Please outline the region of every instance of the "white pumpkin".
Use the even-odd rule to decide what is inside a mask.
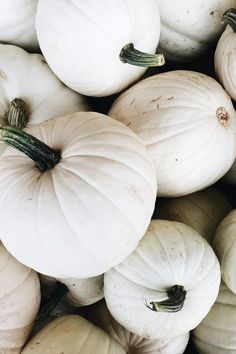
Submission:
[[[36,33],[35,22],[35,18],[38,0],[11,0],[9,1],[1,1],[0,6],[0,43],[6,43],[13,44],[34,51],[39,50],[39,46]]]
[[[213,184],[228,171],[236,157],[236,114],[230,98],[221,86],[212,78],[204,74],[192,71],[176,70],[152,76],[138,82],[118,97],[113,104],[108,114],[112,117],[120,121],[137,133],[146,146],[155,165],[158,181],[158,195],[165,197],[186,195],[195,192]]]
[[[9,147],[0,160],[0,197],[1,219],[1,233],[2,241],[12,254],[23,263],[44,274],[58,278],[86,278],[99,275],[123,260],[132,252],[147,229],[154,209],[157,185],[155,171],[144,146],[135,134],[127,127],[105,115],[94,112],[80,112],[52,119],[37,125],[33,125],[25,130],[45,143],[45,145],[27,135],[21,130],[1,128],[1,138],[15,145],[19,143],[27,153],[32,155],[34,161],[21,152]]]
[[[236,354],[236,333],[235,329],[236,317],[236,295],[231,292],[225,285],[222,281],[219,294],[216,301],[207,315],[201,322],[193,331],[192,339],[195,346],[199,354]]]
[[[39,0],[36,18],[36,29],[41,49],[49,65],[58,77],[68,86],[78,92],[91,96],[107,96],[120,91],[135,81],[145,72],[146,68],[141,66],[161,65],[165,63],[162,55],[154,55],[158,44],[160,32],[160,19],[158,5],[156,0],[98,0],[74,0],[69,2],[65,0]],[[151,53],[143,55],[132,50],[133,45],[137,51]],[[136,65],[130,65],[130,61]]]
[[[236,7],[236,0],[179,0],[178,4],[174,4],[173,0],[156,0],[159,6],[161,18],[161,33],[160,37],[159,50],[163,51],[168,60],[172,60],[181,62],[193,60],[202,55],[208,50],[214,46],[224,29],[224,26],[221,21],[222,14],[231,7]]]
[[[170,340],[149,339],[143,338],[129,331],[121,325],[112,317],[107,308],[105,301],[101,301],[90,307],[89,316],[89,320],[106,331],[112,337],[120,343],[125,350],[126,353],[139,354],[182,354],[185,350],[189,340],[189,332],[179,336]]]
[[[220,280],[220,269],[218,260],[208,242],[190,227],[182,223],[163,220],[152,220],[150,226],[134,252],[121,263],[107,272],[104,277],[104,294],[108,309],[112,315],[119,323],[130,331],[144,338],[171,339],[183,334],[197,326],[206,315],[216,299],[219,290]]]
[[[235,34],[236,26],[236,9],[229,9],[223,17],[228,24],[225,29],[218,42],[215,53],[214,60],[215,70],[216,76],[227,92],[228,92],[232,99],[236,100],[236,54],[235,50],[236,46],[236,32]]]
[[[226,285],[230,290],[236,294],[236,274],[235,263],[236,241],[236,208],[226,215],[218,227],[215,234],[212,245],[221,265],[221,269],[222,277]]]
[[[22,354],[76,354],[126,354],[118,342],[113,339],[103,330],[95,326],[84,318],[80,316],[72,315],[65,315],[67,316],[62,316],[54,320],[48,324],[34,336],[30,340],[26,345],[21,353]]]
[[[211,244],[217,227],[222,220],[228,213],[232,209],[228,201],[222,192],[216,188],[212,187],[205,188],[206,189],[184,196],[176,198],[158,198],[157,202],[157,206],[154,212],[153,218],[164,219],[166,220],[177,221],[187,224],[193,228]]]
[[[80,279],[72,278],[59,278],[58,281],[63,284],[67,287],[67,291],[65,297],[69,304],[73,306],[78,307],[90,305],[102,299],[104,295],[103,294],[103,274],[97,276],[89,278]],[[42,274],[39,274],[45,296],[49,297],[55,287],[56,283],[58,283],[56,279],[46,276]]]
[[[40,285],[37,273],[18,262],[15,258],[11,256],[1,242],[0,245],[0,281],[1,285],[0,290],[0,354],[19,354],[22,348],[29,336],[40,305]]]

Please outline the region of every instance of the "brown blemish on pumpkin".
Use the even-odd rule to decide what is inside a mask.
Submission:
[[[1,70],[0,71],[0,78],[4,80],[7,80],[7,76],[5,72]]]
[[[167,100],[170,100],[174,99],[174,96],[170,96],[172,97],[167,98]]]
[[[151,104],[157,102],[162,96],[157,96],[159,97],[153,99],[148,103]]]
[[[135,99],[134,97],[133,99],[129,105],[132,105],[134,103]]]
[[[224,107],[218,107],[216,111],[216,116],[218,120],[223,127],[225,127],[229,125],[230,117],[229,113],[228,113]]]

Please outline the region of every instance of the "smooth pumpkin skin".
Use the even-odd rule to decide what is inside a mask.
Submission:
[[[232,208],[229,202],[221,191],[214,187],[209,187],[203,190],[177,198],[158,198],[155,210],[152,219],[162,219],[181,222],[186,224],[193,228],[211,244],[213,240],[216,230],[223,218],[229,213]]]
[[[235,263],[236,241],[236,237],[235,233],[236,227],[236,208],[227,214],[221,222],[218,227],[215,233],[212,245],[217,256],[219,260],[221,267],[222,278],[227,286],[232,292],[236,294],[236,278]]]
[[[219,294],[216,301],[207,315],[197,327],[193,330],[192,335],[192,339],[195,346],[199,354],[236,354],[236,334],[235,330],[236,316],[236,295],[231,292],[222,281]]]
[[[39,51],[39,46],[36,33],[35,23],[35,19],[38,0],[13,0],[9,1],[1,1],[0,8],[0,42],[13,44],[32,51]]]
[[[162,353],[171,354],[181,354],[185,351],[187,344],[189,340],[189,332],[170,340],[149,339],[143,338],[129,331],[120,324],[112,317],[107,308],[105,301],[100,301],[95,304],[89,308],[89,313],[88,317],[91,322],[105,330],[111,336],[121,344],[127,354],[158,354]]]
[[[159,46],[159,51],[164,53],[167,59],[178,62],[191,61],[202,55],[215,45],[217,41],[224,29],[224,26],[221,21],[221,17],[225,11],[232,7],[236,7],[236,0],[181,0],[175,5],[172,0],[156,0],[159,6],[161,18],[161,30]]]
[[[236,150],[236,114],[230,98],[226,92],[216,80],[202,73],[186,70],[174,70],[149,77],[138,82],[119,96],[112,105],[108,113],[112,117],[124,123],[138,135],[145,145],[155,166],[158,180],[158,195],[164,197],[175,197],[189,194],[205,188],[213,184],[227,172],[235,160]]]
[[[122,326],[144,338],[171,339],[187,332],[196,327],[208,312],[215,301],[218,294],[220,283],[220,266],[217,258],[208,242],[190,227],[182,223],[164,220],[152,220],[148,229],[135,251],[120,264],[106,272],[104,276],[104,295],[107,306],[111,314]],[[146,306],[145,301],[160,301],[168,298],[166,291],[175,285],[179,285],[184,287],[186,294],[182,309],[174,313],[153,311]]]
[[[52,321],[34,336],[30,340],[26,345],[21,353],[22,354],[60,354],[58,353],[69,354],[125,354],[125,352],[118,342],[111,338],[106,332],[95,326],[84,318],[76,315],[65,315],[67,316],[62,316]]]
[[[214,58],[215,73],[217,78],[222,85],[234,101],[236,99],[236,57],[235,51],[236,41],[236,34],[230,26],[231,25],[227,25],[218,42],[215,53]]]
[[[30,133],[61,153],[61,159],[53,169],[43,172],[36,167],[34,162],[21,152],[9,147],[0,160],[0,205],[3,209],[1,232],[2,241],[12,254],[23,263],[43,274],[59,278],[87,278],[102,274],[112,266],[119,263],[132,252],[147,229],[154,209],[157,185],[155,171],[144,146],[137,136],[127,127],[105,115],[94,112],[78,112],[73,114],[55,118],[26,129]],[[12,224],[12,217],[16,220]]]
[[[50,0],[39,0],[36,18],[36,30],[41,49],[49,65],[55,73],[67,86],[80,93],[91,96],[107,96],[120,91],[134,82],[145,72],[146,68],[135,66],[122,62],[119,57],[121,49],[129,43],[133,43],[136,49],[148,53],[154,54],[158,44],[160,32],[160,18],[158,5],[156,0],[98,0],[74,0],[69,2],[65,0]]]
[[[6,250],[2,243],[0,243],[0,281],[1,285],[0,290],[0,354],[19,354],[22,348],[29,336],[39,308],[41,296],[40,291],[40,284],[38,276],[36,272],[20,263]]]

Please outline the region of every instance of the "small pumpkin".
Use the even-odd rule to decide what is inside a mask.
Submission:
[[[205,188],[213,184],[227,172],[235,160],[236,154],[236,114],[230,98],[226,92],[216,80],[204,74],[192,71],[180,70],[174,70],[149,77],[140,81],[124,92],[115,100],[110,109],[108,115],[124,123],[138,135],[147,148],[155,166],[158,182],[158,195],[164,197],[173,197],[189,194]]]
[[[235,66],[236,58],[235,50],[236,44],[236,9],[231,8],[223,16],[223,20],[228,24],[225,29],[218,42],[215,53],[214,60],[215,70],[216,76],[227,92],[228,92],[232,99],[236,100],[236,64]]]
[[[192,339],[195,346],[199,354],[236,354],[236,333],[235,329],[236,317],[236,295],[231,292],[222,281],[219,294],[216,301],[207,315],[196,328],[192,331]]]
[[[90,0],[85,1],[79,0],[74,1],[60,0],[60,3],[56,0],[39,0],[36,17],[36,30],[41,49],[49,65],[57,76],[68,86],[79,93],[91,96],[107,96],[120,91],[135,81],[144,73],[148,66],[164,65],[164,56],[155,53],[158,44],[160,32],[160,18],[158,5],[156,0],[138,0],[120,0],[112,1],[102,0],[98,1]]]
[[[173,0],[156,0],[159,6],[161,18],[161,30],[159,48],[165,55],[168,60],[176,61],[181,63],[184,61],[192,61],[200,56],[205,54],[209,49],[213,48],[224,29],[224,26],[221,21],[221,18],[224,12],[231,7],[236,7],[236,0],[190,0],[182,0],[178,1],[178,5],[174,6]]]
[[[100,301],[90,307],[88,317],[91,322],[105,330],[112,337],[120,343],[125,350],[126,353],[139,354],[158,354],[162,353],[171,354],[182,354],[185,350],[189,340],[189,332],[179,336],[170,340],[149,339],[143,338],[129,331],[121,325],[112,317],[107,308],[105,301]]]
[[[21,354],[57,354],[61,353],[68,354],[90,354],[94,353],[99,354],[126,354],[118,342],[113,339],[104,331],[91,323],[81,316],[73,315],[64,315],[52,321],[31,338],[24,348]]]
[[[236,278],[235,263],[236,241],[236,237],[235,233],[236,227],[236,208],[227,214],[221,222],[216,231],[213,241],[212,245],[217,256],[219,260],[221,267],[222,278],[227,286],[232,292],[236,294]]]
[[[196,327],[208,312],[216,299],[219,290],[220,280],[220,265],[209,243],[192,228],[182,223],[164,220],[152,220],[146,233],[139,243],[138,247],[120,264],[106,272],[104,276],[104,294],[106,303],[110,313],[119,323],[130,331],[144,338],[171,339],[183,334]]]
[[[221,191],[214,187],[209,187],[205,189],[185,196],[174,198],[158,198],[156,208],[153,217],[155,219],[162,219],[182,222],[192,227],[211,244],[215,233],[216,229],[222,220],[228,213],[232,209],[229,202]]]
[[[29,336],[40,305],[40,285],[38,276],[36,272],[20,263],[6,250],[2,243],[0,243],[0,281],[1,285],[0,290],[0,354],[20,354],[22,348]]]
[[[12,127],[0,129],[1,139],[9,144],[22,150],[24,153],[10,147],[5,151],[0,160],[0,208],[3,209],[1,215],[1,234],[2,242],[15,257],[40,273],[57,278],[87,278],[99,275],[126,258],[135,248],[148,227],[155,206],[157,183],[154,168],[140,139],[127,127],[105,115],[94,112],[78,112],[73,114],[55,118],[37,125],[32,125],[24,131]]]
[[[10,1],[1,1],[0,8],[0,42],[13,44],[24,48],[33,51],[39,51],[39,46],[36,33],[35,23],[35,19],[38,0],[12,0]]]

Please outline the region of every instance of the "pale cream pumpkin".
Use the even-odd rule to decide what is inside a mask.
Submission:
[[[190,227],[182,223],[164,220],[152,220],[146,233],[133,253],[120,264],[106,272],[104,276],[104,295],[109,310],[112,315],[122,326],[144,338],[171,339],[187,332],[196,327],[209,311],[216,299],[219,290],[220,280],[220,269],[218,260],[208,242]]]
[[[236,50],[235,52],[236,44],[236,32],[235,34],[236,26],[236,9],[230,9],[225,13],[223,17],[224,21],[228,24],[225,29],[218,42],[217,45],[214,58],[215,71],[217,79],[219,80],[232,99],[236,100]]]
[[[216,80],[204,74],[192,71],[176,70],[152,76],[138,82],[118,97],[113,104],[108,114],[112,117],[124,123],[137,133],[146,146],[156,168],[158,183],[158,195],[165,197],[186,195],[210,186],[223,176],[229,169],[235,160],[236,150],[236,114],[229,96]]]
[[[1,285],[0,290],[0,354],[19,354],[22,348],[29,336],[40,305],[40,285],[38,276],[36,272],[20,263],[13,257],[8,252],[1,242],[0,245],[0,281]]]
[[[105,330],[110,335],[121,344],[127,354],[158,354],[162,353],[169,354],[182,354],[185,350],[189,340],[189,332],[179,336],[170,340],[149,339],[143,338],[129,331],[116,321],[111,315],[107,308],[105,301],[100,301],[89,308],[89,313],[88,317],[91,322]]]
[[[12,128],[0,128],[1,139],[21,147],[25,153],[30,155],[34,161],[21,152],[9,147],[0,160],[0,185],[1,233],[2,241],[12,254],[23,263],[44,274],[59,278],[86,278],[99,275],[126,258],[135,248],[148,227],[154,209],[157,185],[155,171],[144,146],[137,136],[127,127],[107,116],[94,112],[80,112],[50,120],[30,127],[26,130],[48,145],[43,144],[20,130]]]
[[[192,339],[195,346],[199,354],[236,354],[236,333],[235,329],[236,317],[236,295],[231,292],[225,285],[222,281],[219,294],[216,301],[207,315],[201,322],[193,331]]]
[[[226,215],[218,227],[215,234],[213,241],[213,247],[216,254],[220,262],[221,268],[222,277],[227,286],[232,292],[236,293],[236,274],[235,263],[236,241],[236,208]]]
[[[222,192],[216,188],[212,187],[209,187],[205,189],[185,196],[174,198],[158,198],[156,208],[154,212],[153,219],[162,219],[182,222],[192,227],[211,244],[217,227],[226,215],[232,208],[229,202]]]
[[[35,51],[39,50],[39,46],[36,33],[35,23],[35,19],[38,0],[12,0],[8,1],[0,1],[0,42],[13,44],[30,50]]]
[[[118,342],[113,339],[103,330],[95,326],[84,318],[80,316],[72,315],[65,316],[62,316],[54,320],[48,324],[34,336],[30,340],[24,348],[21,354],[73,354],[125,354],[125,352]]]

